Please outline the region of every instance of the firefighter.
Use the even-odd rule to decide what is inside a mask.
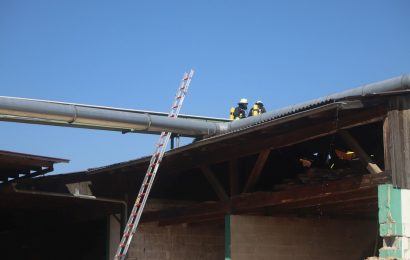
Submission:
[[[241,98],[239,102],[237,107],[235,108],[231,108],[231,114],[230,118],[233,119],[238,120],[236,119],[241,119],[246,117],[246,113],[248,102],[249,101],[245,98]]]
[[[250,110],[248,116],[254,116],[259,115],[266,112],[266,110],[262,101],[256,101],[252,108]]]

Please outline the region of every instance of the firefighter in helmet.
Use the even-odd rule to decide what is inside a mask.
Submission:
[[[256,101],[252,108],[250,110],[248,116],[254,116],[259,115],[266,112],[266,110],[262,101]]]
[[[237,107],[235,108],[231,108],[230,118],[233,119],[241,119],[246,117],[246,109],[247,111],[248,100],[245,98],[241,98],[239,102]]]

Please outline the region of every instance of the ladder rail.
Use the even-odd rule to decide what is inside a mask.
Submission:
[[[171,132],[167,131],[163,131],[160,136],[160,137],[150,161],[148,168],[136,199],[119,245],[114,259],[125,259],[134,234],[138,225],[144,208],[156,176],[158,169],[163,157],[171,135]],[[192,78],[194,71],[193,69],[188,73],[184,73],[182,80],[175,97],[168,116],[174,118],[178,117],[180,111]]]

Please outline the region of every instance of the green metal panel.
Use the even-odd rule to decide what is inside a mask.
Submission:
[[[378,197],[379,217],[380,231],[380,235],[384,237],[387,236],[399,236],[403,234],[402,211],[401,194],[401,190],[393,187],[391,184],[384,184],[378,186]]]
[[[230,215],[226,215],[225,218],[225,260],[231,260],[231,222]]]

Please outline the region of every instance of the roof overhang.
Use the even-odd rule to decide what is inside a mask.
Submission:
[[[54,163],[68,163],[69,160],[58,158],[48,157],[29,154],[19,153],[7,151],[0,150],[0,180],[3,182],[25,178],[29,178],[45,174],[52,171]]]

